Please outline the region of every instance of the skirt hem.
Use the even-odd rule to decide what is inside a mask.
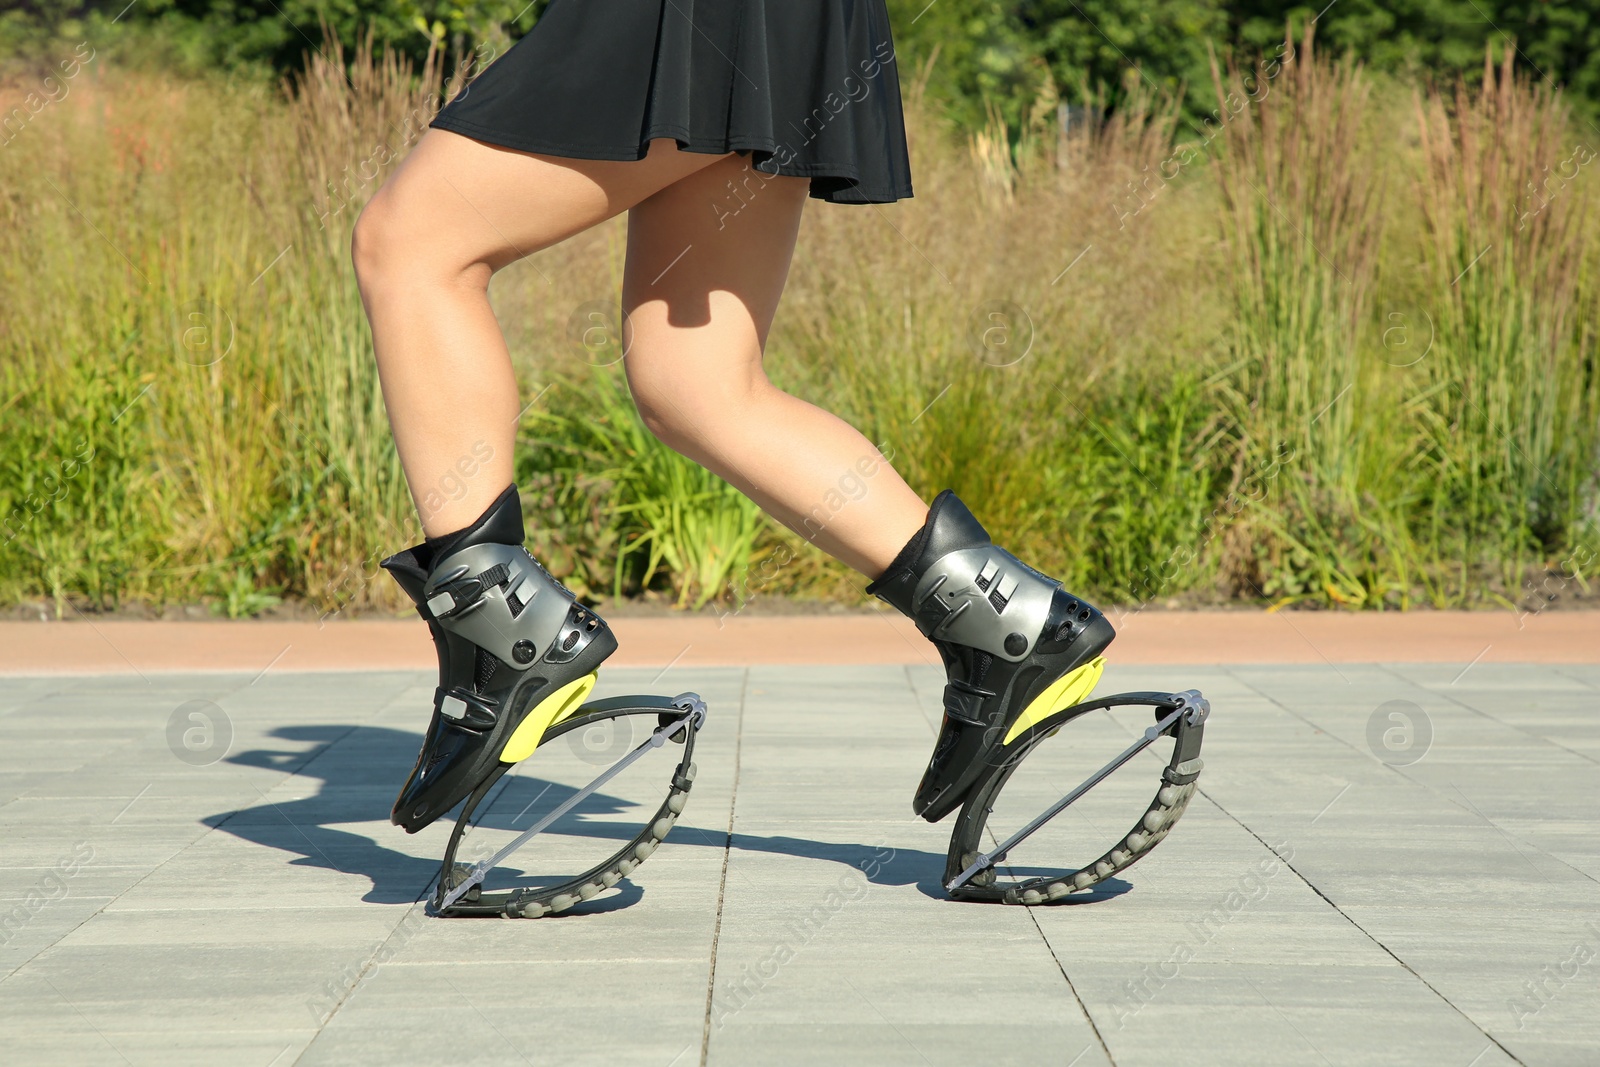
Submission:
[[[769,159],[755,163],[755,169],[763,174],[805,178],[832,178],[852,183],[849,187],[831,190],[811,189],[811,197],[833,203],[856,204],[890,203],[913,197],[912,188],[890,191],[861,189],[859,170],[851,165],[822,162],[792,162],[769,169],[761,165],[769,162],[780,146],[773,142],[731,137],[710,141],[695,141],[689,131],[679,128],[651,127],[641,138],[639,144],[631,148],[610,145],[580,146],[535,141],[518,137],[463,119],[439,115],[430,122],[430,126],[504,148],[561,157],[610,161],[635,162],[645,159],[651,139],[671,138],[678,142],[679,150],[707,154],[721,154],[759,152],[768,153]]]

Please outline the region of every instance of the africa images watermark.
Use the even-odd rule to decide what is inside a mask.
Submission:
[[[840,875],[835,884],[826,891],[822,901],[783,923],[784,933],[777,943],[753,964],[745,963],[733,979],[725,981],[711,1011],[711,1024],[720,1030],[730,1017],[749,1005],[777,977],[783,966],[793,959],[849,904],[864,898],[872,881],[895,856],[897,850],[881,844],[874,847],[873,855],[857,862],[851,870]]]
[[[1542,192],[1536,189],[1533,181],[1527,182],[1526,210],[1520,213],[1517,229],[1521,231],[1573,183],[1583,168],[1595,159],[1597,153],[1585,143],[1578,143],[1567,159],[1557,164],[1556,172],[1552,175],[1548,166],[1544,168],[1545,173]],[[1570,173],[1565,173],[1563,169],[1570,167]]]
[[[13,905],[9,911],[0,912],[0,946],[6,946],[41,912],[50,905],[66,897],[69,889],[68,879],[75,877],[86,865],[94,860],[95,850],[88,841],[79,841],[74,844],[71,852],[62,858],[33,884],[21,901]]]
[[[1586,586],[1585,573],[1593,574],[1596,564],[1600,559],[1600,554],[1591,549],[1580,546],[1569,556],[1558,563],[1556,571],[1546,573],[1537,585],[1530,579],[1524,583],[1524,604],[1533,604],[1519,612],[1518,621],[1519,630],[1524,628],[1529,618],[1540,614],[1575,584]]]
[[[1130,590],[1141,606],[1150,602],[1217,537],[1223,528],[1222,522],[1234,520],[1245,508],[1264,500],[1269,484],[1276,480],[1282,469],[1297,457],[1298,451],[1293,445],[1281,444],[1275,449],[1273,457],[1257,471],[1247,475],[1207,517],[1204,524],[1204,533],[1194,546],[1181,545],[1171,551],[1165,560],[1153,567],[1147,566],[1141,568],[1148,579],[1135,579]]]
[[[771,181],[771,175],[764,175],[746,160],[742,169],[743,178],[737,182],[730,178],[727,183],[727,194],[719,201],[712,204],[712,209],[718,218],[718,230],[726,228],[728,221],[740,214]]]
[[[846,75],[838,89],[830,90],[798,125],[791,118],[789,125],[799,139],[801,148],[810,145],[841,115],[852,105],[866,101],[881,84],[880,76],[885,68],[894,65],[896,61],[892,42],[885,38],[875,46],[872,55],[859,61],[859,76],[854,72]],[[720,202],[711,205],[719,221],[719,229],[725,227],[729,219],[739,214],[769,181],[754,175],[774,176],[798,159],[801,150],[786,140],[777,143],[766,158],[746,168],[747,175],[740,183],[728,182],[728,195]]]
[[[13,519],[27,520],[40,514],[47,507],[66,496],[68,483],[84,470],[95,455],[95,448],[86,438],[80,438],[71,454],[54,461],[48,473],[40,478],[40,488],[44,493],[26,493],[20,504],[12,507],[0,523],[5,532],[4,542],[8,542],[16,538],[19,532],[12,523]]]
[[[1129,221],[1151,206],[1179,175],[1198,160],[1231,122],[1254,104],[1264,100],[1270,92],[1270,83],[1297,58],[1292,46],[1287,40],[1274,56],[1260,66],[1259,75],[1247,75],[1244,81],[1245,100],[1231,90],[1205,120],[1206,130],[1202,141],[1184,145],[1156,165],[1156,174],[1151,175],[1146,165],[1143,179],[1126,181],[1123,192],[1114,197],[1111,207],[1119,222],[1119,229],[1126,229]],[[1128,200],[1136,202],[1135,206],[1127,207]]]
[[[423,930],[428,915],[422,908],[412,908],[369,960],[360,965],[348,964],[324,983],[318,995],[306,998],[306,1007],[319,1024],[326,1022],[339,1005],[384,964],[388,962]]]
[[[1289,841],[1271,848],[1271,854],[1252,864],[1223,898],[1209,909],[1184,923],[1185,937],[1175,942],[1167,956],[1158,963],[1144,965],[1139,976],[1123,982],[1118,998],[1111,1002],[1118,1029],[1123,1027],[1170,984],[1178,979],[1184,966],[1189,963],[1229,925],[1247,909],[1265,899],[1270,890],[1270,881],[1293,860],[1294,850]]]
[[[798,532],[812,542],[849,506],[864,499],[869,491],[868,481],[892,462],[895,449],[885,441],[873,446],[873,452],[862,456],[844,470],[800,522]],[[717,614],[719,630],[728,619],[739,614],[763,588],[771,584],[782,569],[795,560],[796,555],[787,544],[780,544],[775,551],[747,569],[738,579],[730,579],[727,586],[731,607]]]
[[[442,474],[433,485],[417,492],[414,497],[420,522],[424,524],[449,504],[465,499],[472,483],[496,457],[495,448],[480,438]],[[354,563],[347,563],[324,585],[319,595],[327,606],[318,616],[319,628],[331,618],[341,613],[365,591],[381,572],[384,552],[373,552]],[[396,537],[404,535],[389,521],[386,525]]]
[[[1600,954],[1589,940],[1575,942],[1571,950],[1562,959],[1543,965],[1534,977],[1524,979],[1521,986],[1524,996],[1508,998],[1507,1005],[1519,1031],[1525,1028],[1528,1020],[1539,1014],[1569,987],[1583,978],[1585,971]],[[1592,921],[1585,924],[1585,930],[1600,942],[1600,928]]]
[[[438,110],[436,105],[413,109],[400,121],[390,125],[397,134],[394,145],[388,142],[378,143],[367,156],[353,165],[346,165],[340,177],[326,181],[324,204],[317,214],[319,226],[325,229],[329,220],[357,202],[361,192],[378,179],[386,167],[398,161],[426,130]]]
[[[61,72],[60,76],[53,74],[46,76],[37,88],[27,94],[17,106],[0,116],[0,147],[10,144],[45,109],[66,99],[71,90],[70,82],[95,58],[96,50],[85,41],[78,44],[72,56],[60,61],[57,66]]]

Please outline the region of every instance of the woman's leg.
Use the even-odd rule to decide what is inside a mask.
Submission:
[[[929,509],[863,435],[841,419],[770,384],[762,368],[762,351],[784,286],[808,189],[807,179],[758,174],[742,156],[728,156],[640,201],[630,212],[623,296],[625,369],[643,420],[664,442],[739,488],[779,521],[869,577],[879,576],[924,522]]]
[[[925,506],[865,437],[836,417],[775,388],[761,371],[762,350],[781,294],[807,193],[805,180],[756,175],[740,157],[727,157],[640,202],[631,212],[623,300],[625,368],[644,420],[663,441],[741,488],[773,516],[874,580],[869,589],[908,617],[934,641],[947,668],[946,717],[912,806],[919,815],[934,822],[956,809],[997,757],[1011,728],[1030,714],[1041,717],[1091,684],[1099,668],[1092,662],[1114,635],[1101,613],[992,543],[978,520],[948,490]]]
[[[487,298],[488,281],[496,270],[622,212],[686,176],[714,165],[722,156],[680,152],[671,139],[655,140],[645,161],[619,162],[558,158],[493,147],[447,131],[430,130],[364,209],[355,227],[352,254],[372,331],[385,402],[406,476],[428,537],[451,532],[472,524],[513,480],[514,424],[521,405],[507,348]],[[460,498],[427,500],[442,487],[462,483],[461,470],[475,470]]]

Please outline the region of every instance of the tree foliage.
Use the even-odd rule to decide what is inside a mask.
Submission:
[[[888,0],[893,22],[907,69],[940,50],[928,88],[965,125],[982,119],[986,100],[996,100],[1011,121],[1019,120],[1039,92],[1053,84],[1070,101],[1102,87],[1113,98],[1131,70],[1151,88],[1188,91],[1191,114],[1204,114],[1210,97],[1209,51],[1249,57],[1275,52],[1290,26],[1296,39],[1307,22],[1317,19],[1317,39],[1323,48],[1353,53],[1371,68],[1449,84],[1459,75],[1472,84],[1480,79],[1486,44],[1515,48],[1520,69],[1565,88],[1585,118],[1600,116],[1600,5],[1552,0],[1343,0],[1308,4],[1271,0],[933,0]]]
[[[1522,70],[1566,88],[1584,118],[1600,117],[1600,5],[1549,0],[1338,0],[1336,4],[1250,0],[887,0],[907,85],[926,69],[928,94],[959,126],[979,125],[993,105],[1013,124],[1056,96],[1075,102],[1100,91],[1114,101],[1127,76],[1172,93],[1187,89],[1192,116],[1208,111],[1210,52],[1246,57],[1274,51],[1290,24],[1296,33],[1314,18],[1321,46],[1354,54],[1375,69],[1444,82],[1480,77],[1485,46],[1514,47]],[[419,60],[432,47],[443,48],[450,65],[497,51],[532,27],[550,0],[130,0],[13,0],[0,16],[0,54],[36,55],[66,39],[85,39],[118,55],[192,69],[217,68],[280,74],[301,65],[306,50],[319,45],[325,28],[350,48],[363,33]]]

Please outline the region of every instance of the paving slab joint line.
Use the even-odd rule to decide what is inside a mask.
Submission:
[[[1432,689],[1426,689],[1430,694],[1440,696],[1466,710],[1502,727],[1541,743],[1558,749],[1588,763],[1600,765],[1600,760],[1572,749],[1552,738],[1529,731],[1470,704],[1449,692]],[[1389,664],[1378,664],[1379,667],[1405,683],[1418,688],[1425,688],[1396,671]]]
[[[215,828],[209,828],[206,832],[178,849],[165,859],[151,867],[118,895],[107,900],[79,922],[0,977],[0,986],[10,980],[27,968],[42,955],[94,919],[100,916],[108,906],[130,893],[173,859],[213,832]],[[69,773],[75,774],[82,770],[82,766]],[[138,865],[117,865],[126,866],[138,869]],[[122,744],[132,744],[130,739]]]
[[[414,901],[364,962],[356,977],[342,993],[326,1017],[319,1022],[313,1037],[295,1058],[289,1067],[294,1067],[316,1042],[325,1028],[333,1019],[374,968],[374,961],[394,939],[397,932],[407,923],[432,890],[431,882],[422,887]],[[332,741],[325,743],[304,761],[286,774],[284,779],[270,788],[274,789],[299,776],[310,765],[331,751],[336,745],[355,732],[359,725],[351,725],[349,729]],[[264,801],[276,811],[322,858],[329,869],[344,873],[281,809],[265,792],[253,786]],[[233,812],[211,829],[213,833],[223,830],[231,819],[241,814],[244,808]]]
[[[1097,1024],[1078,991],[1059,956],[1039,923],[1033,905],[1024,908],[1047,950],[1056,964],[1068,987],[1090,1027],[1096,1041],[1102,1049],[1112,1067],[1116,1067],[1117,1062]]]
[[[1022,907],[1062,976],[1080,1009],[1085,1020],[1090,1027],[1096,1042],[1101,1048],[1112,1067],[1116,1067],[1116,1061],[1104,1037],[1050,941],[1039,923],[1032,906]],[[992,848],[998,848],[999,840],[992,828],[986,826],[985,830]],[[916,696],[915,683],[907,669],[907,680]],[[1082,1050],[1072,1061],[1074,1065],[1082,1054]],[[1009,865],[1002,863],[1009,870]],[[1083,1051],[1087,1051],[1087,1045]]]
[[[1112,1067],[1116,1067],[1116,1060],[1099,1028],[1056,952],[1052,944],[1039,923],[1034,911],[1034,906],[1024,906],[1023,908],[1047,951],[1051,956],[1079,1007],[1095,1038]],[[985,826],[985,832],[988,836],[992,848],[998,849],[999,839],[991,827]],[[1002,861],[1002,865],[1011,870],[1011,866]]]
[[[71,928],[41,947],[4,974],[0,974],[0,986],[10,980],[29,966],[42,955],[52,949],[63,940],[75,933],[86,924],[100,915],[108,906],[120,898],[110,898],[103,903]],[[148,873],[143,877],[148,877]]]
[[[326,1017],[319,1022],[314,1035],[288,1067],[294,1067],[315,1044],[329,1024],[374,969],[374,962],[395,937],[396,933],[408,922],[419,907],[425,907],[424,901],[432,889],[431,881],[419,893],[417,898],[363,963],[356,977],[343,992]]]
[[[750,686],[750,670],[747,666],[743,672],[736,729],[734,759],[727,828],[717,894],[716,913],[709,961],[706,1002],[702,1033],[702,1045],[699,1061],[700,1067],[706,1067],[708,1061],[715,982],[715,975],[727,877],[731,851],[732,832],[735,816],[741,766],[743,725]]]
[[[1525,845],[1528,849],[1590,881],[1600,883],[1599,879],[1562,859],[1531,841],[1511,835],[1475,808],[1468,800],[1465,805],[1430,785],[1406,774],[1403,767],[1387,764],[1382,765],[1391,772],[1396,774],[1409,784],[1419,787],[1449,804],[1481,819],[1491,828],[1515,844]],[[1361,748],[1273,697],[1230,670],[1228,674],[1255,692],[1274,707],[1356,753],[1364,759],[1370,758]],[[1395,674],[1397,679],[1416,688],[1423,688],[1401,675]],[[1503,726],[1507,725],[1485,715],[1489,719]],[[1533,735],[1528,735],[1536,740],[1541,740]],[[1552,742],[1553,747],[1562,748]]]
[[[1215,798],[1197,785],[1196,792],[1210,802],[1223,814],[1236,823],[1283,863],[1294,875],[1341,917],[1360,932],[1476,1030],[1488,1041],[1503,1052],[1513,1063],[1526,1067],[1525,1063],[1515,1055],[1466,1012],[1458,1006],[1389,947],[1341,908],[1286,858],[1280,854],[1259,834],[1230,811]]]
[[[1564,668],[1572,666],[1568,664],[1556,665],[1556,672],[1562,676],[1577,682],[1589,689],[1594,690],[1600,690],[1600,686],[1586,678],[1572,673]]]

